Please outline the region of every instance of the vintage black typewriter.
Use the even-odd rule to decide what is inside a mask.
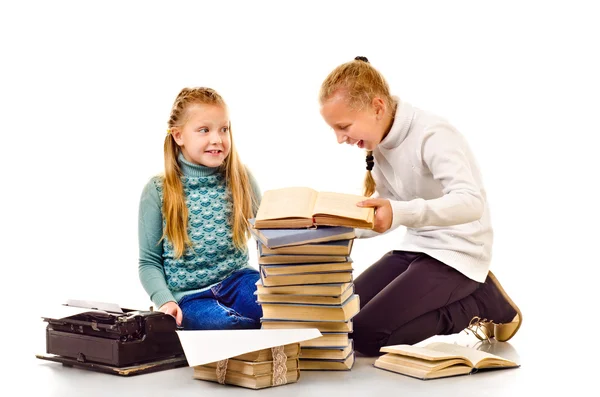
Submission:
[[[151,309],[146,311],[123,309],[116,305],[107,303],[84,301],[68,301],[60,310],[65,316],[42,317],[48,324],[46,328],[46,354],[35,355],[39,358],[62,363],[63,365],[77,367],[120,375],[133,375],[184,366],[188,366],[177,332],[176,320],[171,316]]]

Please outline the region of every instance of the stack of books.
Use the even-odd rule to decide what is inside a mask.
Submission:
[[[353,367],[355,358],[352,340],[350,336],[353,330],[352,318],[360,311],[359,296],[354,293],[353,272],[351,253],[355,236],[353,227],[325,226],[317,228],[261,229],[251,228],[252,233],[257,243],[258,260],[260,275],[256,290],[257,301],[262,307],[261,329],[282,329],[317,328],[323,336],[300,342],[299,366],[300,370],[349,370]],[[254,218],[250,223],[254,226]]]
[[[243,354],[227,359],[202,365],[193,366],[193,378],[208,381],[254,389],[260,389],[294,383],[298,381],[300,377],[299,361],[300,343],[294,343],[283,346],[279,349],[268,348]]]
[[[204,381],[215,382],[225,386],[230,385],[239,386],[252,389],[260,389],[296,383],[300,378],[299,358],[301,342],[317,338],[323,335],[316,329],[308,329],[277,329],[273,330],[257,329],[211,330],[179,330],[175,331],[181,343],[188,366],[193,369],[193,378]]]

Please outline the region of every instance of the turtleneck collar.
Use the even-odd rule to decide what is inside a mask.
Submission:
[[[379,144],[381,148],[389,150],[399,146],[404,140],[408,134],[414,114],[414,109],[409,103],[403,102],[396,96],[392,96],[397,105],[394,120],[388,134]]]
[[[184,176],[191,177],[204,177],[209,176],[215,174],[219,171],[220,167],[209,167],[197,164],[187,161],[181,152],[180,152],[178,156],[178,161],[182,172]]]

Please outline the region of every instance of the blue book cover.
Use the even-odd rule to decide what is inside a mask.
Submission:
[[[268,248],[273,248],[311,243],[344,240],[352,239],[356,238],[354,228],[348,227],[324,226],[315,228],[295,229],[254,229],[254,219],[249,219],[251,226],[250,230],[253,236]]]
[[[307,243],[300,245],[285,246],[274,248],[267,247],[259,240],[256,241],[264,254],[276,254],[299,255],[350,255],[352,250],[354,239],[347,239],[343,240],[330,241],[311,243]]]

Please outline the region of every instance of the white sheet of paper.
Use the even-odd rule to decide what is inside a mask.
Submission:
[[[309,329],[261,329],[239,330],[207,330],[203,331],[189,330],[182,330],[176,331],[181,342],[189,366],[203,365],[246,353],[268,348],[290,344],[312,339],[322,336],[321,332],[314,327]]]
[[[123,313],[123,311],[119,305],[114,303],[109,302],[89,301],[85,300],[81,300],[69,299],[66,303],[68,306],[84,308],[87,308],[104,311],[116,313]]]
[[[94,309],[76,307],[61,305],[51,306],[44,308],[40,317],[45,318],[55,319],[59,319],[68,317],[83,313],[94,312],[107,313],[100,310],[92,310]]]

